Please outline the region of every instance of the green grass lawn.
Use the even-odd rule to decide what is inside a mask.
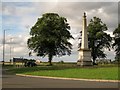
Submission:
[[[73,78],[91,79],[99,79],[112,80],[116,80],[120,79],[118,77],[118,67],[114,66],[110,66],[106,67],[108,66],[103,67],[99,66],[101,67],[98,66],[94,67],[84,67],[84,68],[76,66],[77,65],[67,64],[64,65],[60,64],[62,65],[57,64],[59,65],[48,66],[44,66],[32,67],[16,68],[13,69],[13,68],[9,70],[11,71],[18,74],[25,74],[30,75],[43,76],[58,77]]]

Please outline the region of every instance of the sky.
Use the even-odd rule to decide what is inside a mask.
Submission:
[[[55,57],[54,56],[53,61],[60,61],[62,60],[66,62],[77,62],[78,58],[78,43],[81,41],[78,39],[80,35],[79,31],[80,32],[82,29],[82,17],[84,12],[86,12],[87,16],[87,24],[89,24],[89,22],[94,16],[98,17],[107,25],[108,29],[106,32],[112,36],[113,36],[112,32],[114,31],[118,24],[118,2],[74,2],[59,2],[59,0],[53,0],[53,2],[43,2],[39,0],[40,1],[37,0],[37,2],[30,0],[30,2],[21,2],[18,0],[11,2],[8,0],[4,0],[0,5],[1,6],[0,13],[1,18],[0,19],[0,29],[0,60],[4,59],[2,57],[3,51],[2,53],[3,47],[2,41],[3,39],[3,30],[5,30],[5,55],[5,59],[6,61],[10,60],[10,47],[11,49],[11,57],[16,57],[33,58],[38,59],[43,61],[47,61],[47,57],[44,58],[40,57],[36,57],[34,53],[32,57],[29,57],[29,54],[28,56],[29,51],[27,47],[27,41],[30,36],[29,33],[32,26],[36,24],[37,19],[41,17],[43,13],[58,13],[59,15],[67,18],[69,24],[70,24],[71,29],[70,31],[73,36],[75,39],[73,40],[72,38],[70,41],[73,45],[73,47],[72,54],[69,56]],[[113,60],[115,56],[115,53],[113,49],[110,51],[109,52],[106,48],[105,50],[106,55],[107,53],[107,59],[111,59]]]

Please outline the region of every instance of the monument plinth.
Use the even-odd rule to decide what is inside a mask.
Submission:
[[[82,23],[83,21],[82,28],[82,39],[81,48],[77,51],[79,51],[79,57],[77,63],[77,65],[84,66],[91,66],[92,65],[91,56],[91,51],[88,47],[88,41],[87,28],[87,24],[86,13],[84,13],[83,19]]]

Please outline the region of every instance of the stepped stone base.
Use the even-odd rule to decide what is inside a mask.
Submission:
[[[92,66],[93,65],[92,61],[79,61],[78,59],[77,64],[79,66]]]
[[[77,65],[82,66],[92,66],[93,64],[91,60],[91,50],[87,49],[80,49],[79,52],[79,58],[77,62]]]

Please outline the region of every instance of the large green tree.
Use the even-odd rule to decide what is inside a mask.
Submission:
[[[31,37],[29,38],[27,42],[29,49],[33,50],[36,54],[37,52],[37,56],[41,56],[43,57],[48,56],[48,62],[49,62],[51,66],[52,64],[51,62],[53,57],[54,56],[70,55],[71,54],[72,44],[67,40],[71,40],[69,39],[73,38],[69,31],[70,29],[70,27],[68,23],[67,24],[67,19],[58,15],[59,14],[53,13],[45,13],[45,15],[44,13],[40,19],[39,17],[36,23],[31,29],[30,33]]]
[[[105,52],[104,54],[104,49],[106,48],[110,50],[111,44],[112,39],[109,34],[108,35],[105,31],[109,30],[108,29],[105,23],[103,23],[101,19],[97,17],[93,17],[93,19],[91,19],[89,24],[87,28],[88,30],[88,34],[89,48],[91,48],[91,55],[93,60],[93,64],[95,64],[96,57],[97,58],[105,58],[106,56]]]
[[[116,57],[114,57],[118,60],[120,60],[120,23],[117,28],[114,30],[113,34],[115,35],[114,40],[114,44],[113,45],[115,48],[116,53]]]

